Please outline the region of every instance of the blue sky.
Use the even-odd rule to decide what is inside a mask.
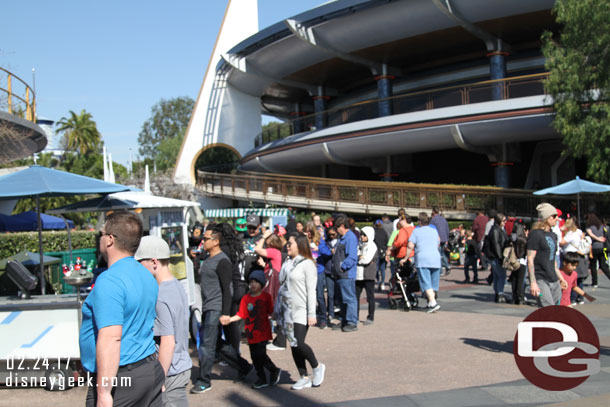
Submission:
[[[145,120],[150,117],[151,107],[161,99],[169,99],[180,96],[189,96],[196,99],[228,0],[107,0],[103,1],[61,0],[6,1],[2,6],[3,21],[0,28],[0,66],[9,70],[33,86],[32,68],[35,68],[35,83],[39,116],[57,121],[71,110],[79,113],[83,108],[92,114],[114,161],[126,164],[129,160],[131,150],[135,160],[138,148],[137,136]],[[259,0],[259,29],[264,28],[284,19],[322,4],[324,0]]]

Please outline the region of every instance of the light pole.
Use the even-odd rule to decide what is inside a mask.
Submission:
[[[129,173],[130,177],[132,176],[133,168],[132,148],[130,146],[129,150],[129,154],[130,158],[129,163]]]

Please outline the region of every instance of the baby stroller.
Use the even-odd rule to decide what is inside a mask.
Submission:
[[[420,291],[419,280],[411,262],[407,261],[404,266],[399,266],[395,274],[390,281],[390,289],[388,293],[388,297],[390,309],[398,309],[400,306],[404,311],[408,311],[418,306],[418,298],[413,294]]]
[[[459,262],[460,255],[459,251],[461,244],[461,236],[459,230],[453,229],[455,230],[450,231],[446,249],[448,257],[449,257],[450,261],[455,261]]]

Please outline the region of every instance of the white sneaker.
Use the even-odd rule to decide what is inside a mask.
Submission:
[[[432,306],[428,306],[426,312],[429,313],[434,313],[440,309],[441,308],[439,304],[437,303],[436,305]]]
[[[319,363],[318,367],[313,369],[313,376],[312,385],[313,387],[317,387],[321,385],[324,379],[325,371],[325,365],[321,363]]]
[[[304,388],[311,388],[312,386],[312,382],[309,376],[302,376],[296,383],[291,386],[291,389],[296,390],[300,390]]]
[[[273,343],[269,343],[266,345],[266,349],[270,351],[282,350],[286,350],[285,349],[284,347],[279,347],[273,344]]]

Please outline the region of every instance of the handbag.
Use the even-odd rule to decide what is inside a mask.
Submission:
[[[502,267],[509,271],[515,271],[519,269],[521,265],[515,253],[513,245],[506,247],[503,251],[503,260]]]

